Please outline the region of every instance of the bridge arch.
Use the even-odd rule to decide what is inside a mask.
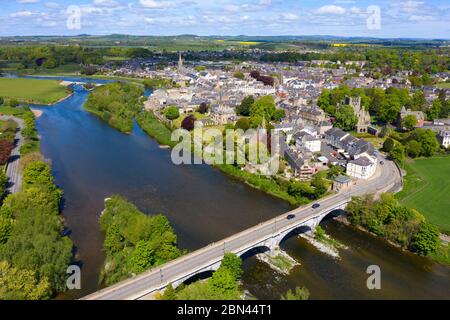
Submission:
[[[278,245],[280,245],[284,242],[288,240],[290,238],[296,236],[300,235],[299,234],[311,232],[313,230],[312,226],[306,225],[301,225],[291,230],[285,234],[283,235],[281,235],[279,242],[278,240]]]
[[[254,247],[253,247],[246,250],[240,253],[238,253],[238,256],[243,260],[245,260],[251,257],[261,253],[269,252],[271,249],[266,245],[259,245]]]

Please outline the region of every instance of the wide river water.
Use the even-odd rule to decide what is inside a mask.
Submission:
[[[121,194],[147,214],[162,213],[168,217],[178,236],[180,248],[194,250],[290,210],[288,204],[249,187],[206,165],[176,166],[171,163],[170,150],[161,148],[136,125],[131,135],[125,135],[111,128],[96,117],[84,111],[82,106],[90,93],[76,86],[74,95],[52,107],[38,107],[45,112],[37,121],[43,155],[50,160],[57,185],[64,190],[63,216],[77,250],[76,256],[82,266],[82,289],[66,293],[58,298],[68,299],[79,298],[98,289],[98,276],[104,260],[102,249],[103,235],[99,229],[99,216],[104,207],[104,199],[114,194]],[[385,242],[331,220],[322,224],[328,233],[349,248],[340,250],[341,259],[335,259],[320,252],[303,239],[295,237],[283,241],[282,248],[300,263],[288,276],[278,274],[253,256],[244,261],[243,285],[252,294],[261,299],[278,299],[282,293],[299,285],[304,285],[310,290],[312,299],[364,299],[368,298],[391,299],[450,299],[450,268],[389,246]],[[369,265],[380,265],[382,273],[382,290],[368,291],[366,284],[367,277],[366,270]],[[83,79],[63,78],[78,81]]]

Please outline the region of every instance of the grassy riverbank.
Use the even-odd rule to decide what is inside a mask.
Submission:
[[[0,97],[8,99],[15,99],[24,104],[39,104],[48,105],[53,104],[66,97],[70,94],[67,87],[60,85],[59,81],[53,80],[32,79],[24,78],[0,78]]]
[[[172,147],[176,145],[171,139],[171,134],[172,134],[171,130],[167,128],[164,124],[159,121],[153,113],[146,111],[140,113],[136,116],[136,120],[141,128],[151,137],[155,139],[159,144]]]

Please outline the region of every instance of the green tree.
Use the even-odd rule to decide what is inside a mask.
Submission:
[[[428,109],[426,113],[427,115],[427,119],[431,121],[438,118],[441,114],[442,110],[442,104],[440,100],[438,99],[437,99],[433,101],[432,106]]]
[[[214,272],[210,280],[210,285],[212,286],[213,290],[222,293],[233,291],[237,289],[236,279],[232,271],[231,271],[227,268],[219,268],[218,270]]]
[[[180,117],[180,113],[178,108],[175,106],[171,106],[167,108],[164,113],[165,117],[170,120],[174,120]]]
[[[20,270],[10,266],[9,262],[0,261],[0,300],[41,300],[50,298],[51,290],[49,282],[47,278],[38,279],[35,272],[26,270]]]
[[[439,144],[436,138],[436,134],[432,131],[428,129],[424,129],[420,128],[415,130],[411,133],[410,140],[415,140],[419,142],[421,146],[421,151],[422,151],[420,155],[428,157],[433,156],[439,149]]]
[[[414,140],[410,140],[406,145],[406,151],[408,155],[412,158],[415,158],[420,156],[423,152],[421,144],[418,141]]]
[[[16,99],[11,99],[9,102],[9,106],[13,108],[17,108],[15,107],[19,106],[19,101]]]
[[[248,96],[244,98],[241,103],[237,108],[237,114],[243,116],[250,116],[250,109],[253,104],[255,101],[253,96]]]
[[[414,115],[407,115],[402,119],[401,124],[402,127],[409,131],[412,131],[416,126],[418,122],[417,117]]]
[[[390,137],[386,139],[383,144],[383,151],[388,152],[388,153],[391,152],[395,145],[395,141],[391,138]]]
[[[439,249],[440,243],[439,232],[437,228],[429,223],[422,223],[418,232],[414,237],[412,246],[415,251],[422,255],[427,255],[435,252]]]
[[[396,143],[394,147],[392,149],[389,154],[391,158],[395,161],[400,164],[402,164],[405,158],[405,148],[402,144],[398,143]]]
[[[401,102],[398,96],[393,94],[391,94],[386,96],[386,98],[380,108],[379,115],[380,120],[384,122],[385,123],[392,123],[396,122],[397,119],[402,107]]]
[[[254,102],[250,109],[250,115],[252,116],[256,116],[265,117],[267,121],[268,120],[271,120],[276,110],[274,98],[271,96],[264,96]]]
[[[4,104],[4,98],[2,97],[0,97],[0,106]]]
[[[238,79],[243,80],[245,77],[244,73],[241,71],[236,71],[233,75],[234,77]]]
[[[137,273],[141,273],[147,270],[154,262],[154,249],[152,244],[148,241],[140,240],[136,245],[135,249],[131,254],[129,258],[130,267],[133,272]]]
[[[235,129],[241,129],[245,131],[249,129],[250,127],[250,123],[248,118],[241,118],[236,122],[235,127]]]
[[[358,121],[358,119],[356,115],[352,106],[348,105],[345,105],[338,108],[335,115],[336,119],[336,127],[338,127],[346,131],[350,131],[354,129]]]
[[[169,284],[164,291],[164,292],[161,296],[161,300],[176,300],[176,292],[172,285],[173,284]]]
[[[243,272],[242,267],[242,262],[241,258],[236,255],[232,253],[225,253],[224,257],[221,263],[221,268],[227,268],[232,274],[237,281],[241,276]]]
[[[275,122],[279,122],[284,118],[285,118],[286,115],[284,110],[282,109],[276,109],[272,117],[272,121],[273,119]]]
[[[309,290],[305,287],[296,287],[294,291],[293,292],[290,288],[285,294],[281,296],[281,300],[308,300],[310,296],[310,294]]]
[[[420,110],[424,111],[426,108],[426,99],[424,93],[421,91],[416,91],[413,95],[412,99],[411,100],[411,108],[416,111]]]

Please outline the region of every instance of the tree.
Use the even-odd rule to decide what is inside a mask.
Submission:
[[[418,122],[417,118],[416,116],[411,114],[404,117],[401,122],[401,126],[406,129],[406,130],[411,131],[415,128]]]
[[[243,116],[250,116],[250,109],[252,105],[253,105],[255,101],[253,96],[248,96],[244,98],[241,103],[237,108],[237,114]]]
[[[189,115],[182,121],[181,126],[182,128],[186,130],[191,131],[194,129],[195,125],[196,119],[193,115]]]
[[[352,106],[348,105],[345,105],[338,108],[335,115],[336,119],[336,127],[338,127],[346,131],[350,131],[354,129],[358,121],[358,119],[354,112],[354,110]]]
[[[422,255],[428,255],[437,251],[440,245],[439,232],[437,228],[429,223],[422,223],[418,232],[414,237],[412,246],[415,251]]]
[[[423,152],[421,144],[418,141],[414,140],[410,140],[406,145],[406,151],[408,155],[412,158],[415,158],[420,156]]]
[[[46,277],[39,279],[34,271],[21,270],[11,266],[8,262],[0,261],[0,300],[41,300],[50,298],[51,290],[49,282]]]
[[[426,106],[426,99],[424,93],[421,91],[416,91],[413,95],[412,99],[411,100],[411,108],[416,111],[419,110],[425,110]]]
[[[166,288],[161,296],[161,300],[172,300],[170,301],[176,300],[176,292],[171,283],[166,287]]]
[[[380,108],[379,113],[379,119],[385,123],[391,123],[396,122],[397,119],[402,107],[401,102],[398,96],[394,94],[391,94],[386,96],[386,98]]]
[[[220,267],[217,271],[214,272],[210,280],[210,285],[212,286],[213,290],[217,291],[220,293],[224,293],[228,291],[233,291],[237,289],[236,279],[232,271],[231,272],[228,268],[224,268]]]
[[[272,117],[272,121],[273,120],[277,122],[279,122],[284,118],[285,118],[286,115],[284,110],[282,109],[276,109]]]
[[[235,125],[235,129],[241,129],[245,131],[249,129],[250,127],[250,123],[248,118],[239,118]]]
[[[264,96],[254,102],[250,109],[250,115],[252,116],[256,116],[265,117],[267,121],[271,119],[272,119],[276,109],[275,106],[275,102],[273,97],[269,95],[268,96]]]
[[[251,71],[250,76],[255,79],[258,79],[260,76],[260,72],[258,71]]]
[[[415,140],[419,142],[421,146],[421,153],[420,155],[428,157],[432,156],[436,152],[439,150],[439,144],[436,138],[436,134],[432,131],[428,129],[424,129],[420,128],[415,130],[411,133],[410,140]]]
[[[14,108],[18,106],[19,105],[19,101],[16,99],[11,99],[9,102],[9,106]]]
[[[330,167],[327,173],[327,178],[331,180],[333,180],[340,175],[344,174],[344,168],[338,165],[334,165]]]
[[[309,290],[305,287],[297,287],[296,286],[295,291],[292,291],[290,288],[286,293],[286,294],[281,296],[281,300],[308,300],[310,295],[310,294]]]
[[[438,99],[437,99],[433,101],[432,106],[428,109],[426,113],[427,115],[427,119],[431,121],[438,118],[441,114],[442,110],[442,104],[440,100]]]
[[[175,106],[171,106],[167,108],[164,113],[165,117],[170,120],[174,120],[180,117],[179,109]]]
[[[383,151],[387,152],[391,152],[395,145],[395,141],[391,138],[390,137],[386,139],[383,144]]]
[[[238,79],[243,80],[245,77],[244,73],[241,71],[236,71],[233,75],[234,77]]]
[[[0,106],[4,104],[4,98],[2,97],[0,97]]]
[[[6,140],[0,140],[0,165],[5,165],[10,156],[13,149],[13,145],[10,141]]]
[[[204,114],[207,113],[208,109],[208,104],[207,106],[206,102],[202,102],[199,107],[198,110],[198,111],[200,114]]]
[[[235,279],[236,280],[238,280],[241,276],[243,272],[242,267],[242,262],[241,258],[236,255],[232,253],[226,253],[221,263],[221,268],[226,268],[231,272]]]
[[[405,148],[402,144],[398,143],[396,143],[394,147],[392,149],[389,154],[391,158],[395,161],[400,164],[402,164],[405,158]]]
[[[144,240],[140,240],[136,245],[135,249],[131,254],[129,258],[130,268],[133,272],[137,273],[141,273],[147,270],[150,266],[154,264],[154,249],[152,243]]]

